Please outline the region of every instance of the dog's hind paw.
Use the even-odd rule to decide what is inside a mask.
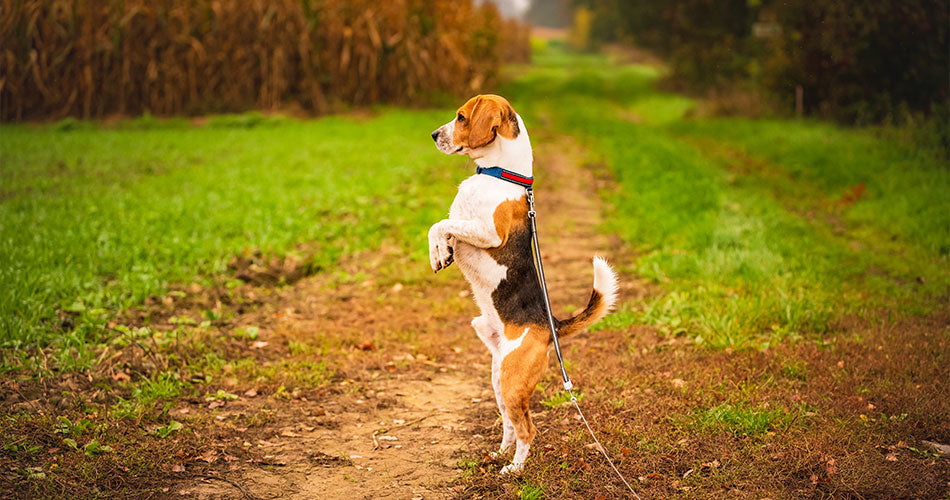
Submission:
[[[524,467],[523,463],[518,464],[512,463],[502,468],[500,474],[502,475],[513,474],[517,474],[521,472]]]

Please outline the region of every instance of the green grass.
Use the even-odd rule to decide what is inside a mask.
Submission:
[[[602,326],[621,327],[635,323],[650,324],[671,335],[687,334],[713,348],[765,346],[774,341],[830,331],[836,319],[848,314],[864,316],[871,310],[888,309],[896,314],[925,314],[945,300],[950,281],[948,258],[950,251],[950,171],[932,152],[918,151],[873,129],[849,129],[812,121],[688,118],[689,99],[655,90],[662,69],[616,64],[604,56],[569,54],[552,47],[541,48],[536,67],[522,68],[506,92],[519,109],[527,109],[527,128],[542,120],[582,140],[589,152],[589,162],[607,165],[620,187],[604,193],[613,208],[605,228],[633,244],[638,256],[627,264],[638,274],[660,284],[665,293],[624,308]],[[847,201],[847,194],[862,185],[861,197]],[[537,88],[541,88],[546,99],[536,100]],[[536,175],[544,182],[542,164]]]
[[[950,211],[950,176],[945,162],[936,160],[929,150],[921,150],[881,137],[869,130],[844,129],[830,124],[810,121],[721,119],[702,121],[679,121],[670,127],[674,132],[692,137],[702,137],[720,142],[745,154],[766,160],[781,176],[768,180],[779,193],[796,189],[788,184],[799,184],[798,189],[807,188],[812,196],[838,200],[850,189],[862,184],[866,190],[860,202],[841,212],[844,219],[869,232],[874,232],[885,238],[895,236],[935,254],[946,256],[950,253],[950,226],[947,215]]]
[[[829,331],[840,316],[886,309],[898,314],[926,314],[944,299],[950,286],[950,171],[928,151],[918,151],[876,130],[844,128],[812,121],[687,118],[693,100],[655,90],[664,68],[641,65],[619,65],[600,55],[566,53],[557,47],[538,44],[533,66],[510,68],[511,81],[501,90],[524,116],[529,130],[543,123],[580,139],[593,163],[605,164],[619,187],[604,193],[612,208],[605,228],[634,246],[637,258],[620,264],[659,284],[664,293],[625,307],[609,321],[612,327],[649,323],[668,335],[687,335],[712,348],[766,346],[773,341]],[[61,346],[57,367],[67,370],[88,368],[98,354],[87,347],[101,341],[110,317],[176,285],[207,284],[228,274],[227,263],[233,256],[258,249],[267,255],[300,254],[315,271],[332,273],[339,257],[376,248],[386,234],[424,263],[427,226],[443,215],[455,182],[468,174],[466,159],[441,156],[426,134],[449,112],[382,110],[371,117],[334,117],[305,121],[252,114],[212,117],[199,127],[185,120],[159,120],[149,116],[108,127],[71,119],[49,126],[3,126],[0,135],[0,310],[0,344],[14,347],[54,341]],[[288,345],[293,353],[306,352],[306,344]],[[856,189],[862,190],[859,199],[846,199]],[[544,165],[536,173],[543,184]]]
[[[557,390],[553,393],[540,401],[541,404],[549,408],[554,408],[566,405],[571,401],[571,393],[563,390]],[[578,401],[580,401],[584,398],[584,394],[582,392],[578,391],[575,396]]]
[[[686,419],[691,427],[711,432],[728,432],[738,435],[757,436],[769,431],[782,431],[794,422],[798,413],[782,408],[756,408],[746,405],[735,405],[725,403],[697,412]]]
[[[545,489],[543,484],[534,484],[530,482],[525,482],[517,493],[520,500],[537,500],[545,497]]]
[[[118,402],[112,406],[113,417],[121,418],[141,419],[159,404],[177,397],[181,395],[186,386],[174,373],[159,372],[146,379],[141,381],[134,385],[130,398],[126,399],[120,397]],[[167,412],[167,408],[163,408],[162,414]]]
[[[248,248],[279,256],[306,242],[305,256],[316,269],[331,270],[340,256],[376,247],[384,234],[393,234],[414,253],[425,253],[425,230],[443,211],[454,181],[466,172],[434,149],[427,133],[449,113],[383,110],[373,118],[332,117],[309,121],[262,117],[258,114],[215,117],[202,127],[180,120],[162,121],[149,117],[123,122],[113,128],[72,120],[49,126],[2,126],[0,137],[0,263],[0,343],[13,346],[72,337],[74,345],[99,338],[102,324],[80,316],[77,327],[63,326],[62,315],[105,316],[141,303],[147,296],[162,293],[169,285],[200,282],[226,272],[228,259]]]

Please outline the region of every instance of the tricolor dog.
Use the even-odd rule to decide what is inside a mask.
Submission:
[[[531,145],[522,120],[505,98],[493,95],[478,95],[464,104],[453,119],[432,133],[438,149],[447,154],[466,154],[474,160],[480,173],[462,181],[447,218],[433,225],[428,233],[431,268],[436,272],[455,262],[470,284],[481,315],[472,320],[471,325],[492,354],[492,383],[504,430],[499,453],[504,453],[517,443],[513,462],[502,469],[502,474],[522,470],[536,429],[530,417],[529,400],[548,363],[548,348],[551,340],[542,292],[534,265],[525,186],[532,181],[533,158]],[[585,309],[572,318],[555,321],[560,338],[576,333],[604,316],[615,303],[618,285],[615,274],[603,259],[593,258],[593,292]]]

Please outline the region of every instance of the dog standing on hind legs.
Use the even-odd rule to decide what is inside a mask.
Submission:
[[[493,95],[479,95],[466,102],[457,112],[454,118],[431,134],[439,150],[447,154],[463,154],[472,158],[478,167],[477,173],[461,183],[447,218],[433,225],[428,234],[431,267],[435,273],[455,262],[471,286],[474,298],[482,314],[470,323],[492,355],[492,384],[504,429],[499,455],[516,445],[513,461],[502,469],[502,473],[517,472],[522,469],[536,430],[530,416],[529,403],[531,395],[548,364],[548,348],[552,341],[541,286],[534,266],[526,187],[532,183],[533,156],[529,139],[522,120],[505,98]],[[560,337],[570,336],[605,316],[616,301],[618,285],[616,276],[604,259],[593,257],[593,290],[587,307],[573,318],[554,321]]]

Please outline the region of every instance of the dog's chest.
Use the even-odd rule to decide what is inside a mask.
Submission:
[[[493,224],[494,213],[498,206],[507,200],[516,199],[524,194],[524,188],[484,175],[475,175],[465,180],[459,185],[458,192],[450,208],[449,219],[480,220]]]
[[[510,199],[516,199],[524,194],[524,188],[483,175],[476,175],[467,179],[460,184],[457,195],[451,206],[449,218],[460,220],[477,220],[483,222],[491,232],[496,231],[495,222],[495,213],[498,207]],[[498,263],[487,250],[461,242],[455,242],[454,251],[455,260],[460,270],[472,286],[478,302],[490,304],[490,293],[507,274],[507,267]]]

